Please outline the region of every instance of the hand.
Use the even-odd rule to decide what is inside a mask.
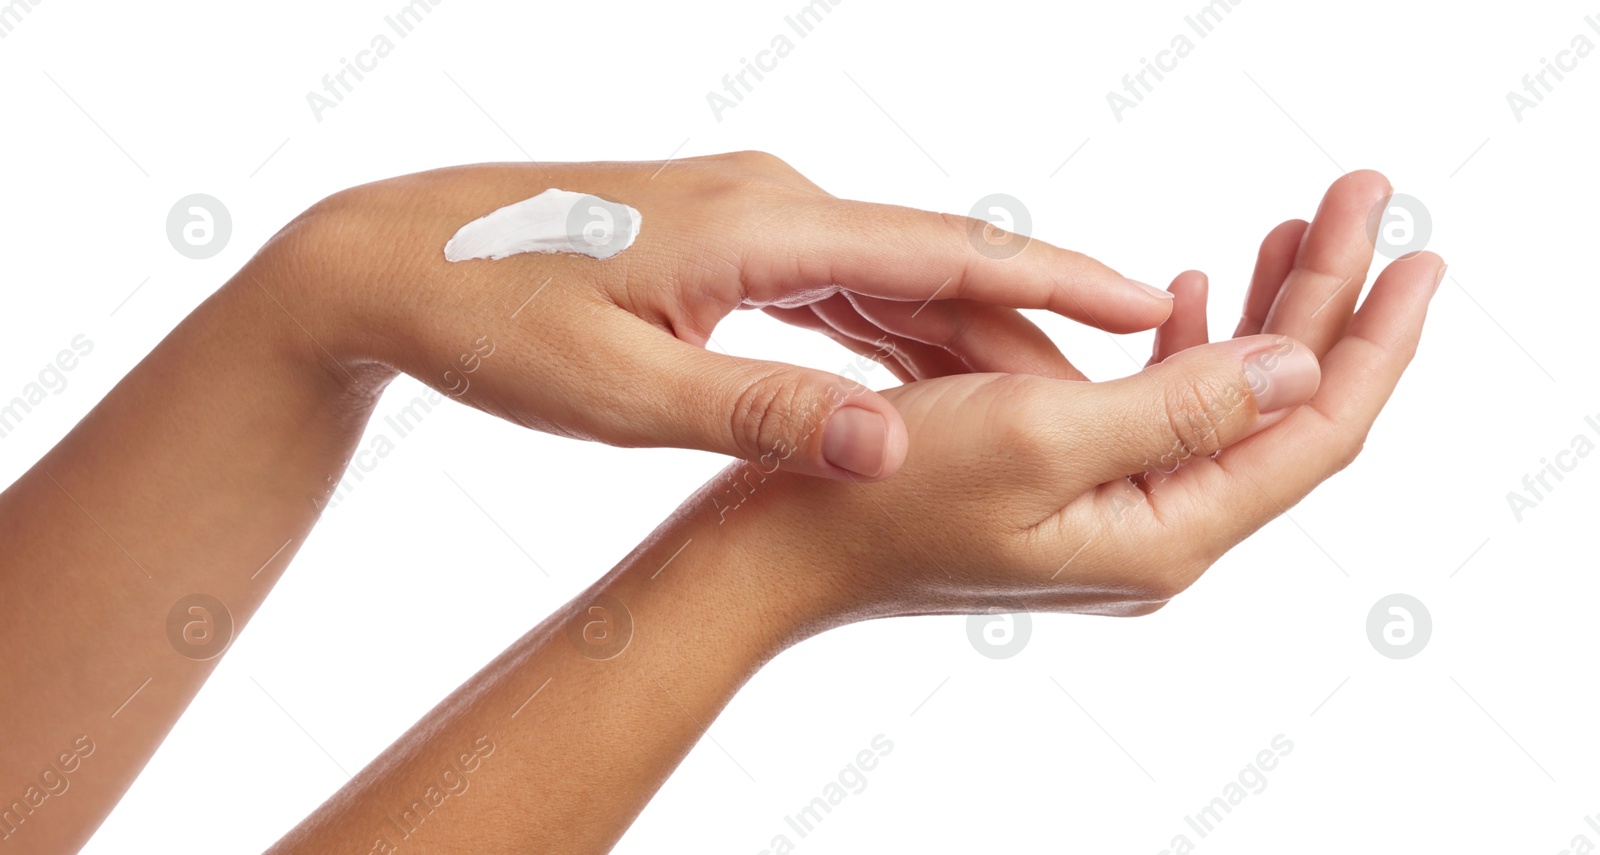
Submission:
[[[270,245],[239,287],[279,302],[352,378],[358,368],[402,370],[481,409],[536,429],[628,446],[674,446],[709,450],[754,460],[780,458],[786,469],[827,477],[872,480],[891,476],[904,460],[907,437],[902,419],[885,397],[828,373],[707,351],[715,324],[738,307],[767,307],[785,319],[826,331],[862,352],[878,352],[906,379],[908,362],[922,377],[977,370],[1082,377],[1016,308],[1048,309],[1116,333],[1152,328],[1168,318],[1171,295],[1120,276],[1092,259],[1033,240],[1015,257],[1000,259],[980,251],[989,224],[960,217],[836,199],[769,154],[743,153],[665,163],[501,164],[446,169],[388,180],[342,192],[314,207]],[[553,187],[624,202],[641,212],[642,228],[635,244],[605,262],[570,253],[448,263],[442,249],[462,224]]]
[[[474,796],[426,823],[415,843],[481,851],[607,852],[743,682],[780,650],[804,636],[850,620],[897,614],[976,611],[991,605],[1118,614],[1146,614],[1183,589],[1221,553],[1351,458],[1410,356],[1442,266],[1434,255],[1403,260],[1386,269],[1360,313],[1350,315],[1370,258],[1365,212],[1388,191],[1380,176],[1359,172],[1336,182],[1314,224],[1289,223],[1274,232],[1263,250],[1240,339],[1205,345],[1203,277],[1189,272],[1174,283],[1179,309],[1158,333],[1158,363],[1137,376],[1100,384],[998,374],[935,377],[885,393],[907,418],[914,452],[899,476],[880,483],[850,484],[772,471],[758,463],[736,464],[717,477],[607,574],[473,677],[271,851],[286,854],[362,847],[390,834],[383,810],[425,788],[478,736],[494,734],[494,760],[474,773]],[[598,622],[607,629],[598,641],[587,633]]]
[[[862,487],[775,475],[750,494],[751,473],[734,468],[711,495],[724,516],[741,513],[745,494],[780,534],[772,551],[793,553],[806,570],[773,582],[793,587],[803,577],[822,602],[810,618],[817,628],[852,619],[910,613],[972,612],[1000,604],[1043,610],[1133,615],[1154,611],[1187,587],[1222,554],[1353,460],[1418,344],[1427,306],[1444,271],[1442,260],[1428,252],[1398,260],[1382,272],[1360,311],[1354,311],[1374,251],[1367,214],[1389,194],[1388,183],[1377,173],[1357,172],[1339,179],[1328,192],[1313,224],[1293,220],[1272,231],[1262,248],[1236,339],[1206,345],[1203,276],[1187,273],[1175,280],[1176,311],[1158,333],[1154,363],[1135,376],[1101,384],[1014,375],[968,375],[917,382],[886,393],[910,425],[913,453],[898,478]]]

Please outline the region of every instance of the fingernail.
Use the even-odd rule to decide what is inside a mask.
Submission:
[[[1314,355],[1303,346],[1292,342],[1281,342],[1246,359],[1245,373],[1256,402],[1258,413],[1265,415],[1306,401],[1314,394],[1320,382],[1320,367]]]
[[[1442,282],[1445,277],[1448,266],[1447,264],[1442,264],[1439,269],[1433,288],[1433,292],[1436,293]]]
[[[1168,291],[1161,289],[1140,281],[1132,279],[1126,279],[1126,281],[1153,296],[1170,300],[1174,298],[1174,295]]]
[[[884,468],[887,439],[887,423],[881,415],[858,407],[843,407],[834,413],[824,429],[822,444],[823,456],[829,464],[865,477],[877,477]]]

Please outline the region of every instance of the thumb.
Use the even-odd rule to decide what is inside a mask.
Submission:
[[[744,458],[768,473],[778,468],[842,480],[874,481],[894,475],[904,461],[909,441],[904,421],[888,400],[859,382],[866,377],[853,366],[842,376],[783,363],[739,358],[706,350],[670,336],[654,334],[633,343],[633,363],[613,401],[621,404],[622,444],[693,448]]]
[[[1277,422],[1315,393],[1320,381],[1320,367],[1314,354],[1303,344],[1283,336],[1259,335],[1190,348],[1131,377],[1081,387],[1089,400],[1082,402],[1083,412],[1098,414],[1102,421],[1095,426],[1094,435],[1116,437],[1117,441],[1088,458],[1093,483],[1102,483],[1124,476],[1153,471],[1170,472],[1187,461],[1206,457]]]

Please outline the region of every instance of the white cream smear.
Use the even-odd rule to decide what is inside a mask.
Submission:
[[[497,260],[521,253],[578,253],[602,260],[612,257],[631,246],[639,233],[642,219],[639,211],[627,205],[604,200],[595,196],[551,188],[533,197],[501,208],[462,227],[447,243],[444,249],[446,260],[452,262],[483,258]]]

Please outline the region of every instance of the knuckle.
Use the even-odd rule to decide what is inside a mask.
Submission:
[[[952,301],[932,301],[921,310],[921,318],[925,320],[926,327],[919,333],[919,338],[926,343],[940,348],[958,348],[963,345],[977,320],[975,309]]]
[[[732,169],[702,180],[700,190],[701,198],[717,211],[727,216],[731,222],[763,224],[790,214],[803,195],[798,192],[791,177],[795,173],[771,169],[738,165]]]
[[[1169,428],[1174,442],[1173,450],[1185,459],[1210,456],[1221,448],[1223,443],[1222,431],[1230,414],[1225,402],[1233,399],[1219,383],[1204,379],[1193,379],[1166,389],[1164,401]]]
[[[735,399],[730,416],[731,433],[741,456],[752,459],[768,453],[804,444],[810,433],[797,424],[806,415],[799,410],[800,397],[797,373],[792,370],[779,369],[747,385]],[[821,423],[816,419],[808,419],[814,423]]]
[[[755,150],[745,150],[730,153],[725,156],[730,162],[741,168],[766,174],[789,173],[795,171],[786,162],[777,156],[765,151]]]
[[[272,254],[304,260],[347,257],[349,246],[370,241],[370,236],[375,230],[388,227],[383,221],[387,206],[378,189],[364,185],[338,191],[316,202],[279,230],[269,241],[263,251],[270,249]]]
[[[379,191],[368,185],[364,185],[340,190],[316,202],[300,216],[302,220],[313,220],[323,223],[346,223],[382,206],[378,195]]]
[[[1055,404],[1049,396],[1041,393],[1046,380],[1032,375],[1006,374],[993,379],[990,387],[995,397],[995,411],[1006,415],[995,430],[996,440],[1005,454],[1026,466],[1032,467],[1059,458],[1062,447],[1071,440],[1071,427],[1065,419],[1063,409]]]
[[[1367,438],[1365,430],[1350,433],[1341,443],[1334,458],[1331,472],[1336,473],[1344,470],[1354,462],[1363,450]]]
[[[776,215],[784,210],[785,189],[779,181],[756,174],[739,172],[718,174],[701,180],[695,191],[695,200],[701,209],[701,217],[717,224],[724,235],[737,242],[733,236],[761,233]]]
[[[971,217],[942,212],[938,214],[944,226],[954,238],[964,245],[973,245],[974,241],[982,240],[985,230],[990,224],[985,221]]]

